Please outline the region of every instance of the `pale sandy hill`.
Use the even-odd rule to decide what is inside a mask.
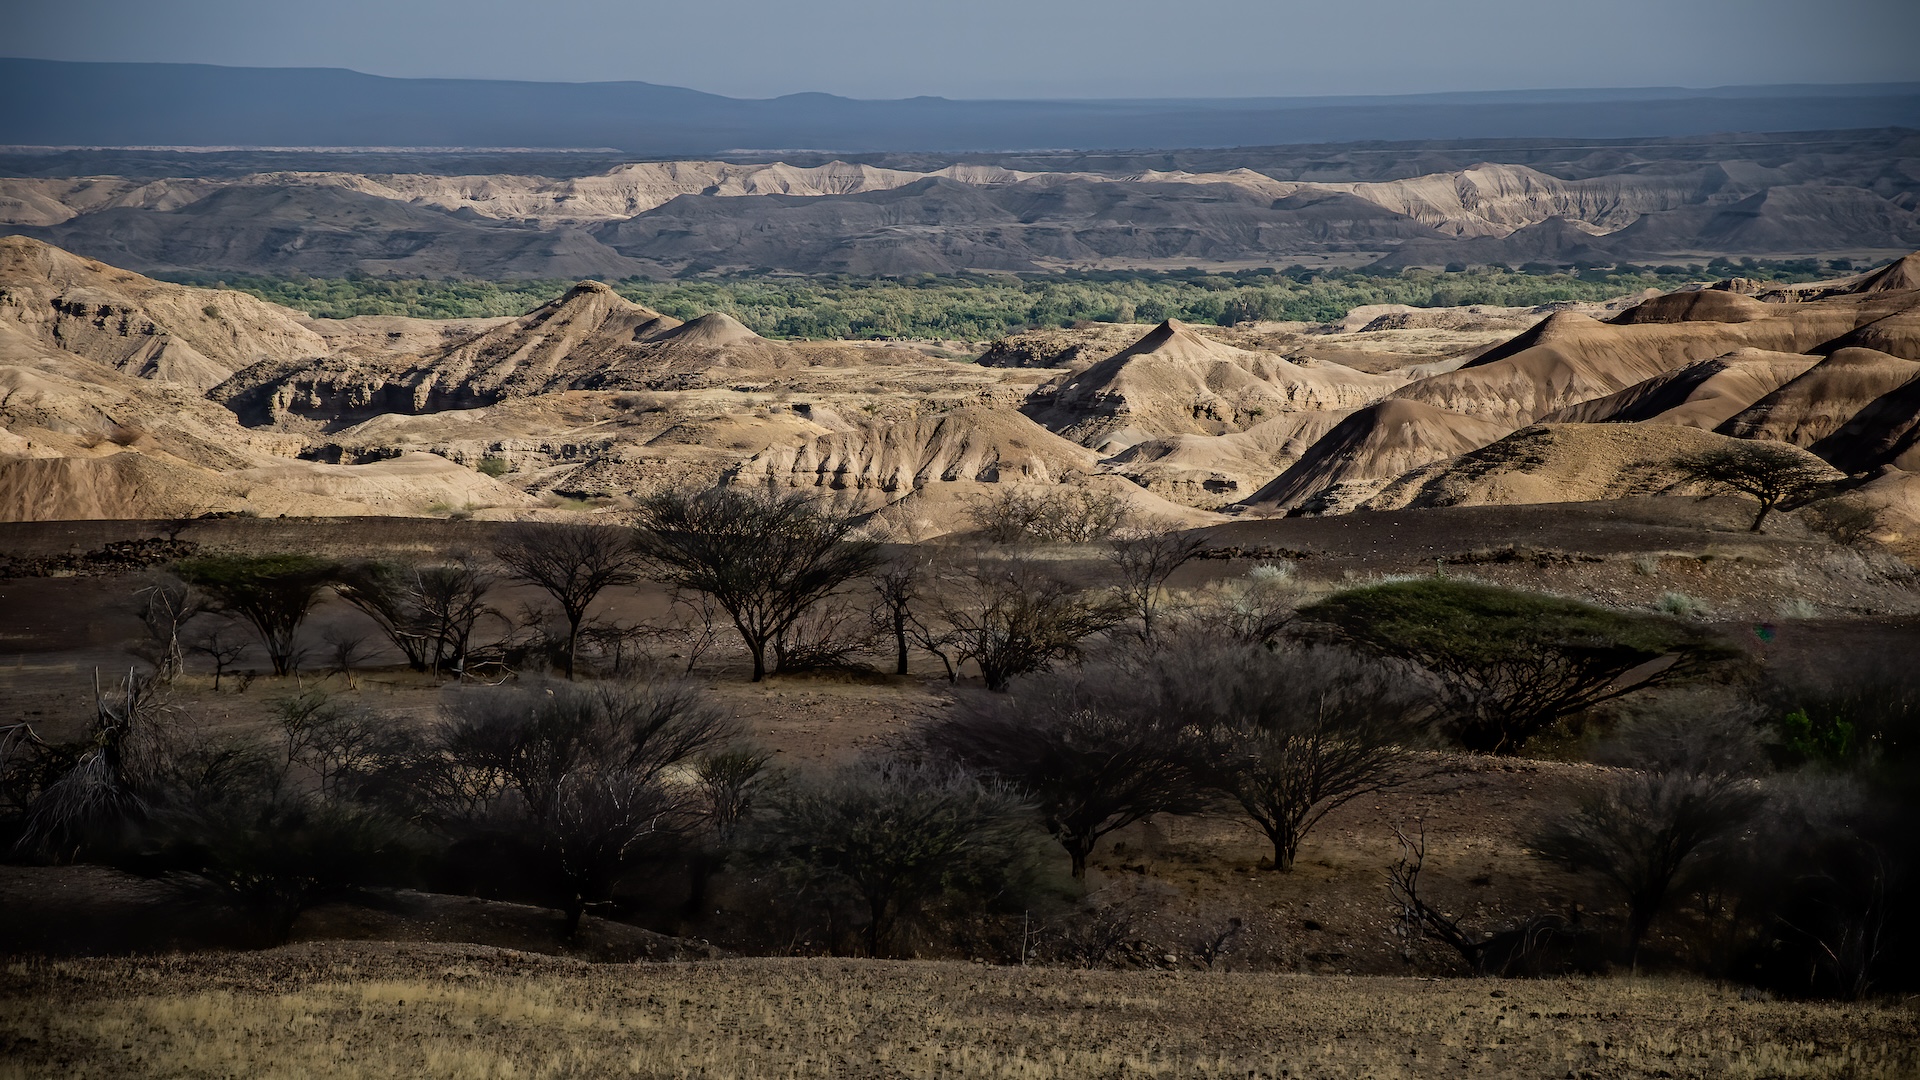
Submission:
[[[1726,421],[1718,430],[1733,437],[1770,439],[1809,447],[1835,434],[1864,408],[1920,379],[1920,363],[1866,349],[1847,348],[1838,350],[1802,374]]]
[[[5,453],[46,458],[90,453],[101,444],[118,442],[169,455],[185,462],[213,469],[244,467],[267,455],[292,452],[299,444],[285,436],[252,432],[240,427],[231,413],[182,385],[136,378],[110,366],[50,347],[11,324],[0,320],[0,429],[12,435]]]
[[[1216,435],[1244,429],[1281,413],[1351,408],[1378,398],[1399,384],[1399,380],[1305,357],[1295,361],[1239,349],[1205,337],[1177,321],[1168,320],[1123,351],[1061,381],[1049,397],[1036,403],[1034,416],[1050,429],[1083,444],[1111,451],[1146,438],[1183,433]]]
[[[1619,175],[1570,182],[1522,165],[1483,163],[1458,171],[1427,174],[1396,181],[1299,185],[1304,189],[1344,191],[1393,212],[1405,214],[1445,234],[1463,238],[1480,236],[1501,237],[1556,216],[1588,224],[1597,232],[1622,227],[1643,214],[1678,208],[1696,199],[1698,181],[1683,174],[1644,177]]]
[[[615,367],[632,355],[635,345],[679,327],[680,322],[623,298],[601,281],[583,281],[555,300],[429,360],[417,384],[416,397],[438,391],[470,400],[496,399],[554,390]]]
[[[1915,252],[1876,269],[1836,279],[1772,286],[1761,294],[1762,300],[1807,301],[1845,296],[1872,297],[1882,294],[1920,291],[1920,252]]]
[[[870,521],[877,527],[919,539],[967,531],[976,527],[970,512],[983,501],[998,498],[1011,489],[1043,496],[1064,489],[1109,495],[1118,500],[1126,515],[1134,521],[1170,522],[1194,529],[1230,520],[1224,515],[1170,501],[1113,474],[1093,474],[1062,485],[1020,480],[989,482],[962,480],[923,486],[879,510]],[[908,526],[903,531],[897,528],[901,522]]]
[[[1673,424],[1711,430],[1821,362],[1819,357],[1741,349],[1720,357],[1700,361],[1661,374],[1613,394],[1561,409],[1542,418],[1542,423],[1622,423],[1639,422]]]
[[[863,425],[850,432],[826,434],[797,445],[771,447],[739,466],[736,482],[779,483],[787,486],[868,489],[896,498],[930,484],[963,480],[991,483],[1009,479],[1051,484],[1098,471],[1095,453],[1052,433],[1017,412],[993,409],[964,409],[901,423]]]
[[[515,320],[515,316],[448,319],[435,319],[385,315],[363,315],[342,319],[305,318],[302,322],[325,341],[331,354],[349,353],[373,357],[392,355],[425,356],[441,353]]]
[[[1697,361],[1722,356],[1744,348],[1787,354],[1805,354],[1862,325],[1883,318],[1890,306],[1831,300],[1824,303],[1763,305],[1778,314],[1739,323],[1707,321],[1603,323],[1575,313],[1560,313],[1454,371],[1426,378],[1395,391],[1393,395],[1488,419],[1517,428],[1568,407],[1616,393]]]
[[[709,161],[672,161],[629,164],[592,176],[564,180],[504,175],[454,177],[430,175],[269,174],[248,178],[255,183],[341,184],[366,194],[453,210],[466,210],[485,217],[563,222],[615,221],[634,217],[684,195],[743,197],[770,195],[803,196],[844,195],[895,189],[936,176],[969,185],[1010,184],[1035,175],[990,166],[958,165],[930,172],[888,169],[836,161],[810,168],[776,163],[741,164]]]
[[[746,342],[764,342],[765,340],[734,318],[723,313],[708,313],[660,335],[660,341],[670,340],[708,347],[719,347]]]
[[[853,429],[768,447],[729,473],[729,483],[778,486],[819,492],[844,511],[883,512],[894,528],[910,522],[910,532],[919,539],[971,528],[970,508],[1013,487],[1044,493],[1063,484],[1107,493],[1119,498],[1133,516],[1199,525],[1219,520],[1218,516],[1164,499],[1100,468],[1094,452],[1051,433],[1018,413],[1003,409],[969,409],[891,424],[860,424]]]
[[[537,504],[527,494],[432,454],[411,454],[367,465],[340,466],[285,459],[276,464],[223,473],[186,463],[168,455],[107,446],[106,451],[55,457],[17,457],[0,454],[0,521],[167,517],[239,510],[269,516],[423,515],[454,509],[527,509]]]
[[[525,508],[537,505],[535,500],[520,490],[434,454],[408,451],[395,458],[359,465],[332,465],[298,461],[238,471],[225,476],[250,502],[269,503],[282,497],[299,503],[298,495],[317,496],[362,507],[359,513],[417,515],[448,509]]]
[[[1672,462],[1676,457],[1731,444],[1730,438],[1688,426],[1646,424],[1547,424],[1530,426],[1482,448],[1414,470],[1396,480],[1363,505],[1363,509],[1393,509],[1472,505],[1505,505],[1603,500],[1663,493],[1695,493]]]
[[[1261,422],[1243,431],[1216,436],[1183,434],[1150,439],[1133,445],[1104,462],[1118,473],[1151,492],[1188,505],[1221,507],[1240,501],[1291,465],[1353,410],[1322,410],[1286,414]]]
[[[1265,511],[1334,512],[1357,505],[1394,478],[1423,465],[1463,454],[1503,437],[1508,429],[1493,423],[1408,400],[1391,398],[1354,411],[1308,449],[1300,460],[1243,502],[1248,508]]]
[[[1861,275],[1850,291],[1857,295],[1868,295],[1892,292],[1920,291],[1920,251],[1908,255],[1881,268]]]
[[[1689,291],[1679,291],[1650,298],[1626,310],[1612,320],[1617,325],[1693,322],[1743,323],[1771,317],[1779,310],[1750,297],[1719,289],[1704,289]]]
[[[160,210],[172,210],[202,198],[216,188],[216,182],[194,179],[167,179],[145,182],[114,177],[50,178],[8,178],[0,178],[0,224],[39,226],[59,224],[81,214],[124,207]]]
[[[673,374],[695,380],[710,370],[724,368],[751,371],[787,368],[800,362],[798,354],[788,346],[761,337],[729,315],[715,311],[659,333],[636,351],[650,380]],[[608,387],[627,385],[628,372],[610,372],[597,385]]]
[[[1920,430],[1920,363],[1857,347],[1839,350],[1716,428],[1735,437],[1775,439],[1804,447],[1850,473],[1861,473],[1888,463],[1920,464],[1914,445]]]
[[[585,281],[521,318],[478,325],[477,335],[421,357],[363,347],[345,348],[324,361],[310,364],[265,363],[246,369],[211,392],[251,423],[268,424],[290,415],[342,426],[360,423],[386,412],[418,413],[482,407],[507,400],[570,390],[687,389],[803,364],[796,350],[760,337],[728,315],[712,313],[685,324],[625,299],[603,282]],[[401,326],[387,332],[395,336],[424,337],[419,327]]]
[[[328,351],[325,342],[303,324],[300,315],[237,292],[186,287],[157,281],[74,255],[25,237],[0,237],[0,318],[50,348],[82,356],[147,379],[178,383],[201,391],[214,386],[236,370],[261,361],[320,357]]]
[[[15,521],[152,518],[240,509],[244,504],[234,485],[217,473],[165,457],[129,451],[50,457],[17,457],[0,454],[0,520]]]

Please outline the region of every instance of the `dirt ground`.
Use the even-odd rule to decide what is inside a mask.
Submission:
[[[1545,741],[1530,760],[1434,754],[1414,781],[1338,809],[1308,837],[1292,873],[1264,870],[1265,839],[1237,817],[1161,818],[1114,835],[1093,856],[1087,893],[1132,922],[1136,963],[1176,971],[1202,968],[1200,944],[1241,920],[1216,970],[1387,975],[1456,970],[1449,956],[1427,949],[1410,966],[1391,930],[1382,874],[1400,854],[1393,827],[1426,830],[1431,893],[1468,926],[1490,930],[1536,912],[1566,913],[1598,889],[1525,853],[1525,829],[1574,792],[1593,767],[1579,763],[1578,735]],[[1209,530],[1209,543],[1227,557],[1194,561],[1171,584],[1189,593],[1267,562],[1287,561],[1310,592],[1391,574],[1448,572],[1648,608],[1670,589],[1700,600],[1707,620],[1775,667],[1835,673],[1910,656],[1920,647],[1916,592],[1901,568],[1820,542],[1789,522],[1758,538],[1740,528],[1738,507],[1671,499],[1549,507],[1475,508],[1239,522]],[[131,664],[141,629],[128,604],[137,577],[113,575],[0,579],[0,723],[25,721],[49,739],[69,738],[84,729],[95,672],[108,681]],[[749,684],[743,650],[724,637],[691,674],[789,769],[804,769],[895,746],[916,726],[980,690],[970,681],[949,685],[928,657],[915,657],[916,674],[781,677]],[[306,912],[293,931],[297,941],[350,937],[488,944],[612,960],[652,955],[651,931],[726,942],[754,934],[754,884],[749,873],[718,889],[715,914],[689,924],[669,905],[636,904],[628,924],[591,917],[581,943],[561,940],[556,915],[511,904],[396,895]],[[5,935],[0,950],[121,951],[223,943],[216,920],[153,883],[106,871],[0,867],[0,897],[13,912],[31,911],[42,936]],[[185,722],[217,731],[259,730],[278,699],[316,686],[405,724],[431,724],[450,688],[376,653],[348,690],[342,675],[246,676],[264,665],[252,656],[218,693],[199,665],[176,683],[169,698]],[[335,556],[487,549],[495,524],[387,519],[301,522],[235,518],[196,525],[184,535],[211,550],[301,550]],[[0,554],[80,552],[153,531],[143,523],[79,522],[0,526]],[[595,616],[627,623],[659,619],[667,598],[651,587],[610,593]],[[94,942],[63,929],[129,919],[163,929]],[[1093,579],[1102,569],[1097,552],[1055,548],[1042,553],[1066,572]],[[356,625],[364,617],[333,599],[314,614],[309,637]],[[1795,596],[1811,605],[1790,619],[1773,613]],[[532,592],[507,590],[503,607],[537,601]],[[1614,912],[1587,913],[1601,926]]]
[[[1525,1077],[1904,1078],[1920,1070],[1920,1017],[1910,1003],[1812,1004],[1752,999],[1731,988],[1667,979],[1484,981],[1181,972],[1080,971],[947,963],[783,958],[600,966],[481,947],[326,943],[256,953],[13,963],[0,976],[0,1078],[149,1076],[545,1078],[594,1076],[783,1077]]]

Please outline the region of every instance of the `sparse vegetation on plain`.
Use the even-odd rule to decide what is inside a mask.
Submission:
[[[1484,982],[1188,972],[1162,975],[973,965],[782,959],[655,965],[592,966],[458,946],[326,946],[235,956],[69,961],[13,966],[0,1031],[13,1047],[0,1076],[27,1078],[53,1068],[70,1077],[320,1074],[351,1078],[625,1075],[928,1077],[959,1075],[1047,1080],[1121,1075],[1223,1077],[1671,1075],[1752,1080],[1835,1076],[1896,1080],[1920,1065],[1912,1010],[1890,1003],[1839,1004],[1760,1000],[1714,984],[1666,978]]]

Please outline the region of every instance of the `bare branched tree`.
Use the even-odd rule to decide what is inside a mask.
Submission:
[[[455,840],[477,840],[519,853],[544,881],[543,890],[565,914],[568,935],[574,933],[585,910],[606,900],[618,880],[640,862],[683,843],[700,818],[687,785],[669,781],[666,772],[738,739],[739,726],[692,685],[671,678],[585,685],[570,683],[465,691],[450,702],[434,739],[435,756],[421,783],[436,826]]]
[[[772,759],[770,752],[751,745],[739,745],[714,752],[702,758],[696,767],[699,786],[706,804],[706,815],[714,832],[723,843],[731,842],[736,831],[751,814],[761,798],[775,781],[776,774],[769,769]]]
[[[655,494],[641,503],[636,546],[652,576],[676,589],[706,593],[728,613],[752,657],[752,681],[761,681],[767,673],[769,648],[776,650],[804,614],[876,565],[877,544],[854,537],[854,521],[812,498],[737,487],[721,487],[696,495],[670,491]]]
[[[897,555],[879,568],[871,578],[874,595],[873,619],[876,625],[892,637],[896,650],[895,675],[906,676],[909,672],[909,655],[916,610],[931,582],[932,574],[927,562],[908,551]]]
[[[1730,725],[1681,724],[1668,718],[1628,734],[1615,759],[1628,763],[1585,788],[1571,808],[1545,822],[1534,838],[1533,847],[1544,856],[1601,874],[1628,907],[1627,952],[1633,959],[1684,871],[1751,821],[1765,801],[1762,790],[1745,772],[1752,755],[1737,745]]]
[[[552,804],[536,823],[542,853],[553,872],[567,937],[573,937],[586,910],[609,899],[620,879],[635,865],[679,844],[692,823],[683,793],[628,769],[578,768],[561,776]]]
[[[989,690],[1003,691],[1016,676],[1048,670],[1055,661],[1078,659],[1085,640],[1111,628],[1123,619],[1127,611],[1109,595],[1078,587],[1028,559],[982,560],[966,565],[949,575],[937,606],[940,620],[948,630],[943,639],[952,651],[954,668],[970,659],[977,665]]]
[[[1023,799],[1003,784],[981,782],[966,774],[930,766],[890,761],[858,763],[826,776],[791,785],[773,794],[755,833],[761,855],[826,894],[843,893],[863,910],[865,946],[869,955],[906,955],[911,951],[906,931],[943,897],[964,897],[971,907],[1007,889],[1032,828]]]
[[[1196,557],[1205,547],[1205,541],[1198,531],[1184,529],[1179,522],[1155,519],[1122,528],[1111,538],[1108,557],[1119,577],[1118,592],[1133,615],[1140,619],[1143,638],[1150,644],[1154,643],[1165,584],[1175,571]]]
[[[681,655],[685,661],[683,671],[690,674],[704,656],[719,640],[722,624],[720,620],[722,610],[713,596],[704,592],[676,590],[670,596],[670,619],[665,632],[680,643]]]
[[[1855,499],[1828,498],[1815,502],[1799,511],[1800,517],[1812,528],[1838,544],[1848,547],[1858,547],[1868,544],[1875,535],[1887,527],[1886,509]]]
[[[1139,689],[1169,715],[1178,716],[1208,732],[1211,754],[1209,782],[1238,804],[1273,844],[1273,869],[1291,870],[1303,837],[1330,812],[1357,797],[1391,787],[1410,777],[1409,756],[1423,740],[1434,710],[1429,697],[1381,665],[1329,649],[1279,653],[1257,646],[1188,648],[1164,654]]]
[[[569,629],[563,665],[565,678],[574,678],[580,627],[593,603],[607,588],[632,585],[640,580],[632,538],[626,531],[611,526],[545,522],[517,524],[502,532],[494,553],[506,567],[508,579],[542,589],[559,606]]]
[[[1411,963],[1414,943],[1426,938],[1437,940],[1454,950],[1475,976],[1525,974],[1531,971],[1540,952],[1557,940],[1580,932],[1561,916],[1545,913],[1527,918],[1501,931],[1483,932],[1465,929],[1456,918],[1427,900],[1420,889],[1428,850],[1424,828],[1411,837],[1397,825],[1392,828],[1403,854],[1387,872],[1389,898],[1398,917],[1394,932],[1402,940],[1403,956]]]
[[[675,679],[658,678],[630,681],[476,689],[459,694],[447,704],[436,737],[444,772],[442,784],[454,804],[470,806],[505,787],[514,788],[535,817],[548,812],[562,776],[588,765],[619,767],[650,780],[673,766],[738,737],[738,726],[693,684]]]
[[[1047,489],[1007,485],[994,495],[973,504],[968,511],[971,521],[987,541],[998,544],[1042,542],[1089,543],[1107,539],[1125,524],[1129,513],[1125,502],[1113,493],[1081,487],[1057,486]]]
[[[207,610],[207,599],[190,585],[171,575],[160,574],[149,577],[135,594],[137,610],[154,651],[157,678],[164,684],[169,684],[184,669],[185,653],[182,637],[184,627]]]
[[[935,721],[920,731],[919,741],[931,754],[1014,786],[1036,803],[1046,827],[1068,852],[1074,878],[1083,878],[1092,849],[1109,833],[1161,813],[1188,813],[1204,808],[1212,802],[1206,781],[1208,752],[1204,733],[1155,706],[1127,674],[1106,667],[1090,667],[1035,679],[1007,697],[995,695]]]
[[[349,630],[336,629],[327,632],[322,638],[328,663],[327,675],[340,675],[345,681],[347,690],[357,690],[357,671],[361,664],[373,654],[374,650],[368,644],[368,634]]]
[[[1258,564],[1243,576],[1214,582],[1201,592],[1186,613],[1186,621],[1197,635],[1246,644],[1273,645],[1293,622],[1306,592],[1289,562]]]
[[[201,630],[188,647],[193,651],[207,656],[214,665],[214,691],[220,690],[225,673],[251,648],[251,642],[243,630],[231,619],[222,618]]]

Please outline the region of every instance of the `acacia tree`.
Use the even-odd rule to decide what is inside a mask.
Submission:
[[[767,654],[771,646],[778,657],[789,631],[810,609],[877,565],[878,544],[854,537],[854,521],[810,497],[737,487],[720,487],[699,494],[665,491],[646,498],[638,508],[639,528],[633,545],[652,577],[674,588],[708,594],[726,610],[752,657],[752,681],[762,681],[768,671]]]
[[[1417,665],[1431,676],[1442,692],[1441,727],[1466,749],[1485,753],[1516,754],[1530,738],[1571,714],[1649,687],[1695,677],[1736,654],[1705,630],[1668,617],[1615,610],[1572,600],[1453,579],[1426,578],[1371,586],[1340,593],[1302,609],[1306,635],[1347,645],[1368,653]]]
[[[1742,441],[1676,459],[1674,463],[1687,479],[1706,485],[1712,491],[1746,495],[1758,501],[1758,509],[1749,529],[1759,533],[1767,517],[1777,507],[1802,500],[1818,491],[1834,477],[1834,470],[1813,455],[1788,444],[1758,441]]]
[[[474,648],[473,636],[484,619],[502,617],[486,602],[496,579],[465,556],[456,554],[448,563],[419,565],[387,562],[366,562],[344,569],[334,588],[343,598],[368,615],[417,672],[463,671]]]
[[[980,560],[947,575],[947,585],[938,603],[939,617],[948,629],[938,638],[940,647],[950,651],[953,668],[969,659],[976,663],[989,690],[1005,691],[1015,676],[1047,671],[1056,660],[1078,658],[1084,640],[1111,628],[1124,619],[1127,609],[1110,595],[1082,589],[1028,559]],[[924,637],[932,645],[934,634]]]
[[[494,551],[511,580],[536,587],[547,593],[560,608],[569,628],[563,670],[569,681],[574,677],[580,628],[590,606],[606,588],[636,584],[640,579],[630,535],[617,527],[588,524],[543,522],[515,524],[502,533]]]
[[[452,839],[482,851],[502,853],[536,877],[540,893],[562,911],[571,936],[588,906],[605,900],[621,877],[642,861],[683,843],[698,821],[684,784],[668,783],[664,773],[738,738],[739,728],[694,687],[676,679],[590,684],[561,683],[510,690],[469,691],[451,700],[432,742],[434,751],[419,782],[433,824]]]
[[[181,561],[174,567],[181,578],[208,593],[216,610],[231,613],[251,625],[265,647],[275,675],[288,675],[297,660],[295,639],[299,628],[318,600],[322,591],[338,576],[338,566],[333,562],[298,554],[208,556]]]
[[[1661,718],[1632,726],[1601,757],[1623,765],[1581,789],[1573,805],[1548,819],[1536,832],[1532,846],[1541,855],[1601,874],[1628,907],[1627,946],[1632,959],[1681,876],[1753,818],[1765,801],[1761,788],[1746,775],[1759,755],[1753,728],[1740,717],[1700,718]]]
[[[922,598],[930,577],[925,563],[909,554],[895,558],[878,569],[871,578],[874,592],[873,622],[893,637],[896,650],[895,674],[903,676],[909,673],[910,646],[915,620],[914,608]]]
[[[894,761],[868,761],[786,786],[770,795],[753,836],[760,856],[827,894],[842,893],[865,909],[864,943],[870,956],[907,954],[906,929],[944,897],[966,898],[976,904],[1014,886],[1032,827],[1025,802],[1011,789],[947,769]]]
[[[1182,649],[1161,658],[1144,689],[1165,711],[1205,730],[1210,751],[1208,782],[1231,800],[1265,833],[1273,847],[1272,869],[1291,870],[1303,837],[1329,812],[1355,798],[1397,784],[1408,777],[1407,758],[1420,742],[1432,710],[1425,695],[1378,664],[1331,650],[1276,652],[1257,645],[1222,649]]]
[[[1154,641],[1158,616],[1162,605],[1161,594],[1166,582],[1176,570],[1199,555],[1206,543],[1197,531],[1183,530],[1177,521],[1152,521],[1123,529],[1110,541],[1109,560],[1120,576],[1119,593],[1133,614],[1140,619],[1143,638],[1150,643]]]
[[[1135,680],[1120,671],[1099,667],[1034,680],[1014,695],[994,697],[934,721],[919,732],[919,741],[931,754],[1012,786],[1034,801],[1048,830],[1069,854],[1074,878],[1084,879],[1088,857],[1103,836],[1159,813],[1187,813],[1205,808],[1211,801],[1206,781],[1208,754],[1204,734],[1140,692]]]

